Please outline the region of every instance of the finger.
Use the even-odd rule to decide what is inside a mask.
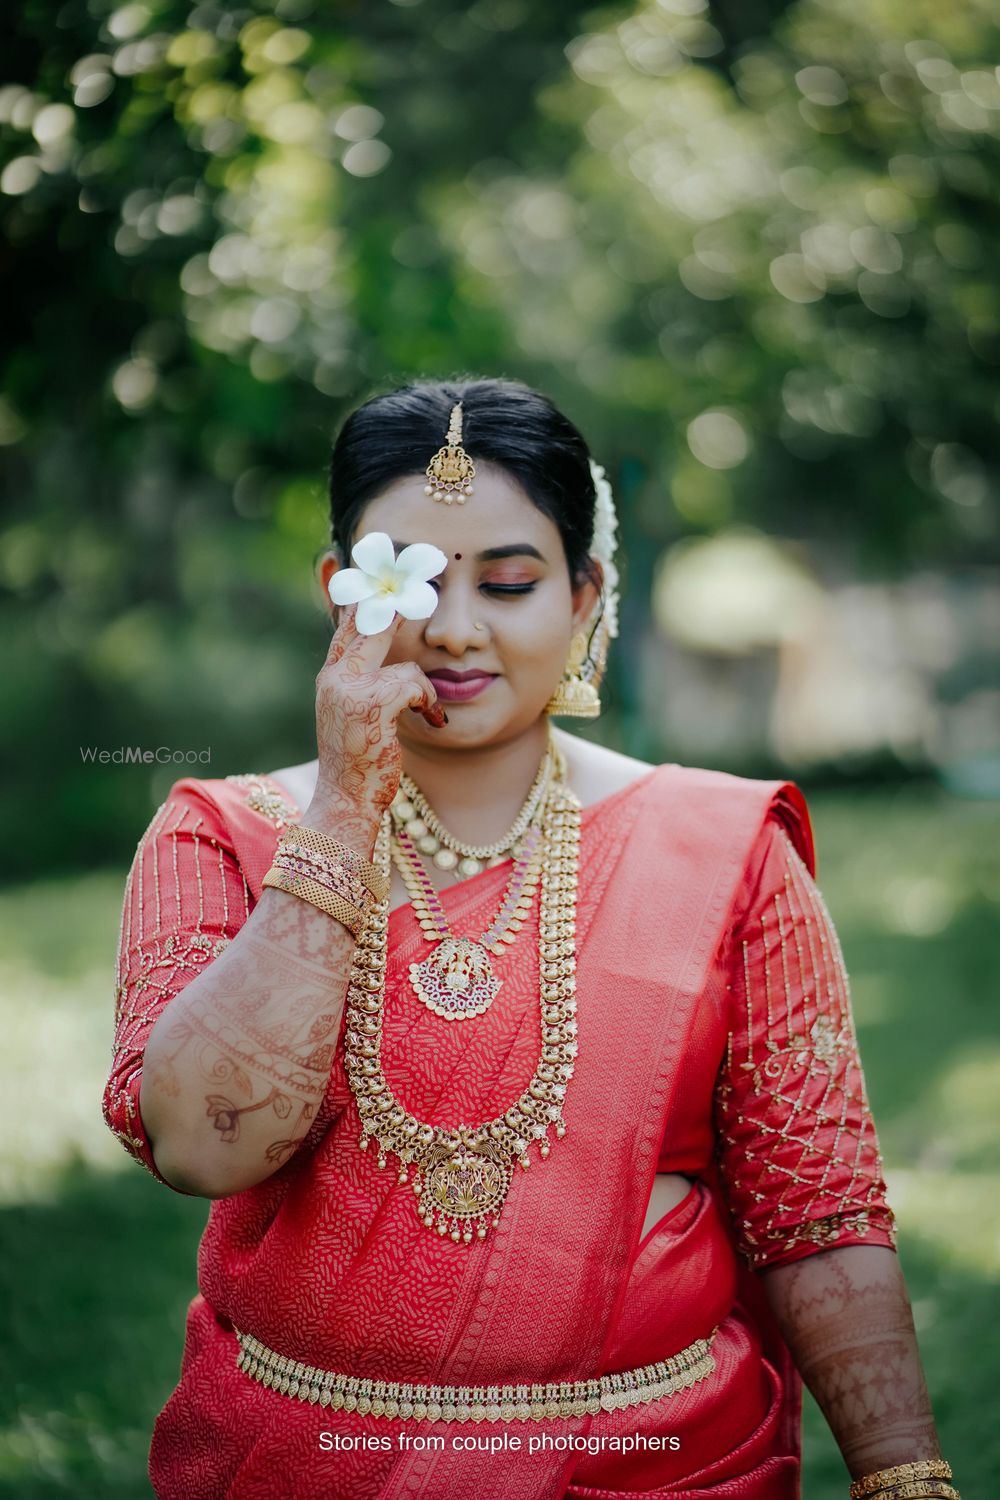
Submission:
[[[400,663],[383,669],[382,676],[389,678],[397,684],[398,692],[390,701],[389,707],[394,719],[407,707],[421,714],[431,727],[441,728],[448,723],[448,716],[438,700],[436,690],[428,677],[413,663]]]
[[[374,635],[365,635],[358,631],[356,621],[358,605],[344,606],[344,614],[330,645],[324,666],[349,658],[357,664],[358,670],[374,670],[382,665],[389,650],[394,636],[402,624],[402,616],[397,614],[386,629]]]
[[[358,634],[355,621],[357,605],[343,606],[323,665],[330,666],[341,660],[351,640]]]

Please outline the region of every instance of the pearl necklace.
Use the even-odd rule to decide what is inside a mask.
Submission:
[[[505,1112],[479,1124],[431,1125],[412,1114],[395,1094],[383,1071],[382,1052],[389,896],[371,908],[355,948],[348,987],[345,1056],[347,1075],[361,1121],[360,1146],[366,1150],[372,1137],[377,1144],[379,1168],[385,1168],[390,1153],[398,1158],[399,1183],[406,1183],[412,1166],[418,1215],[425,1226],[464,1244],[486,1237],[488,1225],[496,1226],[512,1182],[515,1161],[525,1170],[530,1166],[529,1148],[534,1142],[543,1160],[550,1153],[549,1129],[561,1140],[567,1130],[562,1111],[577,1052],[575,931],[581,804],[563,781],[561,766],[546,795],[542,818],[543,846],[538,950],[539,968],[540,1055],[529,1084]],[[392,818],[387,809],[376,842],[374,864],[382,874],[390,874]]]
[[[526,800],[511,827],[500,839],[489,845],[475,846],[458,839],[445,828],[412,777],[403,771],[399,789],[392,803],[392,812],[397,825],[403,825],[421,853],[430,856],[437,867],[443,870],[456,870],[463,878],[479,874],[483,868],[503,862],[509,851],[519,852],[515,847],[536,815],[552,772],[553,763],[560,754],[552,738],[550,729],[548,746]]]

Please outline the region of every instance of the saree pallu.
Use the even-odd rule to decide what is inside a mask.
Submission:
[[[149,1472],[160,1500],[447,1499],[475,1492],[512,1500],[622,1495],[791,1500],[798,1494],[798,1382],[734,1244],[731,1191],[726,1211],[715,1161],[720,1070],[732,1063],[740,1089],[755,1063],[732,1062],[741,1045],[729,1007],[739,918],[760,892],[763,844],[780,826],[806,870],[815,863],[805,802],[796,787],[665,765],[583,813],[577,931],[579,1056],[564,1108],[567,1136],[515,1177],[497,1228],[469,1247],[433,1235],[417,1219],[412,1191],[358,1148],[359,1122],[339,1047],[322,1107],[301,1148],[271,1179],[212,1205],[199,1251],[199,1293],[190,1306],[180,1382],[155,1424]],[[118,1043],[105,1113],[128,1149],[156,1174],[137,1108],[142,1045],[159,1005],[178,989],[236,930],[256,899],[281,828],[298,813],[268,777],[178,783],[137,853],[123,912]],[[408,985],[408,965],[426,949],[410,907],[391,914],[383,1053],[392,1086],[418,1116],[435,1124],[489,1118],[504,1111],[529,1079],[538,1056],[537,912],[504,960],[501,991],[484,1017],[453,1026],[421,1006]],[[374,1379],[479,1386],[580,1380],[665,1359],[710,1333],[714,1370],[694,1385],[648,1403],[581,1417],[491,1424],[404,1421],[319,1408],[266,1388],[237,1368],[237,1328],[296,1361]],[[870,1161],[857,1171],[864,1124],[855,1120],[850,1184],[858,1211],[823,1215],[819,1188],[809,1190],[810,1213],[828,1242],[888,1242],[889,1228],[876,1226],[882,1187]],[[441,896],[455,931],[482,932],[497,907],[510,867],[500,866],[449,888]],[[686,1198],[641,1239],[653,1176],[658,1167],[697,1178]],[[200,842],[209,864],[198,869],[198,921],[182,928],[185,860]],[[751,1105],[727,1110],[723,1090],[722,1151],[754,1159],[741,1137]],[[741,1245],[747,1259],[756,1233],[773,1234],[792,1190],[775,1192],[765,1225],[748,1208]],[[457,1442],[501,1431],[520,1435],[522,1449],[490,1453]],[[760,1257],[812,1253],[822,1238],[785,1236]],[[443,1437],[444,1449],[402,1448],[399,1434]],[[134,975],[145,979],[146,1009],[133,1004]],[[388,1441],[388,1449],[342,1446],[350,1438]],[[217,860],[222,886],[213,898],[205,876]],[[661,1439],[622,1450],[611,1438]],[[545,1433],[554,1441],[540,1451],[528,1443]],[[746,1201],[763,1198],[747,1174]]]

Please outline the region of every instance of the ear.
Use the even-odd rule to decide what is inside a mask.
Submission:
[[[325,549],[318,557],[315,566],[315,574],[320,587],[325,608],[330,612],[332,618],[336,621],[338,606],[329,598],[328,587],[331,578],[342,566],[338,552],[332,547]]]
[[[584,629],[600,599],[600,592],[603,585],[604,572],[601,563],[595,559],[591,559],[592,576],[586,576],[572,591],[573,608],[572,625],[574,633]]]

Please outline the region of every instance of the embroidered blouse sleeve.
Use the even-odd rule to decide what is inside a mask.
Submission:
[[[786,832],[777,822],[767,822],[763,864],[751,903],[734,931],[727,998],[729,1009],[727,1049],[716,1090],[716,1125],[722,1184],[732,1213],[740,1249],[754,1268],[792,1261],[833,1246],[861,1243],[895,1246],[893,1215],[886,1202],[883,1167],[858,1050],[848,978],[839,941],[823,897]]]
[[[125,1149],[163,1184],[172,1187],[157,1170],[138,1108],[144,1048],[155,1021],[176,994],[223,951],[250,913],[251,897],[218,807],[193,779],[176,782],[139,842],[125,885],[116,969],[114,1040],[110,1073],[102,1099],[105,1122]]]

